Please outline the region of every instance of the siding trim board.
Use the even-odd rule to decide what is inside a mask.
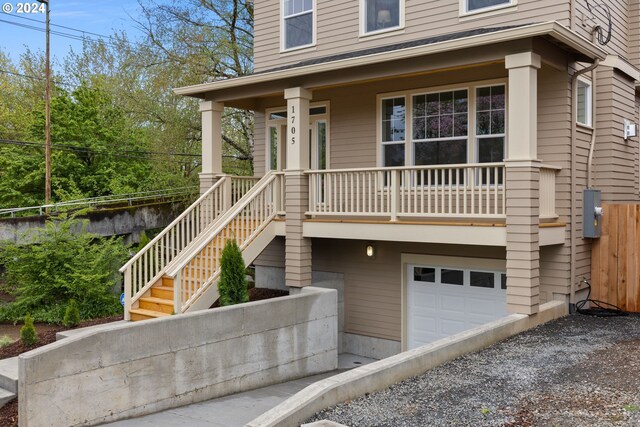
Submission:
[[[341,70],[361,66],[447,52],[469,48],[475,48],[513,40],[547,36],[553,38],[568,50],[573,50],[582,60],[597,59],[605,59],[606,53],[600,48],[582,37],[575,34],[563,26],[555,22],[548,22],[517,27],[492,29],[484,29],[484,32],[467,32],[433,38],[429,39],[421,45],[413,46],[405,44],[393,50],[374,51],[370,50],[359,56],[342,56],[306,61],[283,68],[231,79],[174,89],[175,94],[203,98],[209,98],[214,97],[216,91],[233,88],[314,74],[323,72]]]

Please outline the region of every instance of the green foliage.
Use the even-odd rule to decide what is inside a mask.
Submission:
[[[0,348],[2,348],[6,347],[14,342],[8,335],[3,335],[0,339]]]
[[[30,314],[26,314],[24,321],[24,326],[20,330],[20,336],[21,340],[24,345],[29,346],[33,345],[37,343],[39,339],[35,328],[33,319]]]
[[[223,250],[221,258],[221,272],[218,287],[220,298],[220,306],[225,306],[248,302],[249,298],[245,273],[246,268],[244,262],[240,248],[234,239],[227,241]]]
[[[50,323],[62,323],[69,299],[76,300],[81,320],[113,315],[121,312],[122,308],[114,291],[120,280],[117,270],[129,255],[127,249],[120,239],[104,239],[85,232],[85,223],[78,220],[61,218],[57,220],[48,221],[43,229],[33,229],[25,236],[31,244],[19,245],[7,242],[0,250],[0,264],[4,264],[6,288],[17,297],[14,302],[0,307],[0,320],[17,321],[29,313],[38,321]]]
[[[73,327],[77,326],[80,322],[80,316],[78,307],[77,303],[75,299],[71,299],[67,306],[63,320],[63,325],[66,327]]]
[[[143,231],[140,236],[140,240],[138,246],[138,252],[144,248],[151,240],[145,231]]]
[[[640,406],[633,404],[627,404],[629,405],[625,405],[623,409],[627,412],[640,412]]]

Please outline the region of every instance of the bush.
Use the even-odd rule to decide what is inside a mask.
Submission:
[[[37,335],[33,320],[31,315],[27,314],[24,321],[24,326],[20,330],[20,336],[21,340],[24,345],[29,346],[36,344],[38,341],[38,335]]]
[[[248,302],[249,298],[245,273],[246,268],[244,262],[240,248],[234,239],[227,241],[222,252],[221,261],[221,272],[218,287],[220,298],[220,306],[225,306]]]
[[[28,244],[7,243],[0,250],[0,263],[5,265],[6,290],[15,296],[15,301],[0,307],[0,320],[17,322],[29,312],[36,321],[60,324],[63,320],[68,303],[72,299],[76,300],[81,320],[114,315],[123,312],[118,297],[114,292],[120,281],[118,269],[125,261],[128,255],[127,249],[120,239],[104,239],[86,232],[85,222],[73,219],[48,220],[44,228],[31,230],[24,237]]]
[[[80,322],[80,316],[77,303],[75,299],[71,299],[68,304],[65,313],[63,320],[63,325],[66,327],[73,327],[77,326]]]
[[[4,348],[13,343],[13,340],[7,335],[3,335],[0,339],[0,348]]]

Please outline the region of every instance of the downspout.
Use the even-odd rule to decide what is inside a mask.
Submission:
[[[570,304],[575,304],[575,298],[576,288],[575,283],[576,259],[576,208],[577,204],[576,199],[576,174],[577,164],[575,156],[575,148],[577,141],[577,83],[578,77],[589,72],[593,72],[600,64],[600,60],[597,58],[591,66],[575,72],[571,79],[572,94],[571,133],[571,177],[570,182],[571,192],[570,203],[571,207],[570,232],[570,243],[571,247],[570,260]],[[595,146],[596,130],[596,119],[595,121],[597,79],[595,73],[592,73],[592,107],[591,111],[592,117],[592,134],[590,144],[588,165],[587,166],[587,187],[591,187],[591,168]]]

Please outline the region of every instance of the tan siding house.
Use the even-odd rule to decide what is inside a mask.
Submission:
[[[223,242],[234,237],[241,245],[246,261],[255,265],[257,285],[297,290],[312,285],[338,289],[342,306],[340,316],[341,350],[372,357],[383,357],[445,337],[512,312],[533,315],[543,303],[558,299],[572,305],[585,294],[579,279],[589,277],[592,239],[583,238],[583,191],[589,187],[600,190],[604,202],[638,202],[640,191],[640,155],[638,137],[624,138],[624,123],[639,123],[640,6],[637,0],[607,0],[599,9],[586,0],[387,0],[381,1],[255,0],[255,75],[178,89],[177,93],[202,99],[203,141],[202,198],[189,213],[199,224],[175,257],[161,254],[158,268],[142,279],[137,261],[130,264],[128,309],[133,317],[152,314],[139,311],[146,292],[172,283],[175,313],[203,308],[217,297],[215,285],[220,270],[216,256]],[[221,116],[224,106],[254,111],[254,178],[228,177],[221,171]]]

